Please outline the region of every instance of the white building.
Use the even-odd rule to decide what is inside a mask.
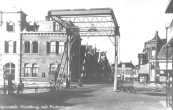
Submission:
[[[4,80],[3,75],[4,74],[3,70],[3,66],[5,66],[7,70],[7,76],[12,78],[13,82],[18,83],[20,79],[19,80],[20,74],[20,32],[22,29],[22,25],[24,25],[26,21],[26,17],[27,15],[22,11],[21,10],[14,7],[15,8],[9,9],[11,10],[6,10],[0,11],[0,38],[1,36],[0,45],[0,85],[3,85]]]

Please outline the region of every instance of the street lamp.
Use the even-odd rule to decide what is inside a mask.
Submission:
[[[168,91],[168,89],[167,91],[168,87],[167,82],[168,84],[167,80],[168,82],[168,43],[166,46],[166,73],[165,71],[166,79],[166,107],[168,107],[168,93],[167,95]],[[166,34],[166,44],[167,42],[167,35],[168,27],[169,27],[168,23],[165,24]]]
[[[0,12],[0,26],[2,26],[3,21],[2,20],[2,16],[3,12],[1,10]]]
[[[170,24],[168,23],[165,24],[166,34],[166,44],[167,42],[167,32]]]
[[[156,72],[156,79],[157,79],[156,83],[160,83],[159,82],[160,73],[159,62],[158,58],[156,58],[156,66],[155,64]]]
[[[172,110],[173,108],[173,74],[172,77],[172,95],[171,93],[172,99],[171,97],[172,101]],[[173,71],[173,51],[172,53],[172,73]],[[173,45],[171,40],[171,45],[173,50]]]

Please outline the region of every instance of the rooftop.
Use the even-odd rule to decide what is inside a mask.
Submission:
[[[167,5],[165,13],[173,13],[173,1],[172,0],[168,0],[168,5]]]

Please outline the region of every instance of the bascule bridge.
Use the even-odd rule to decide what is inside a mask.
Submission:
[[[70,87],[71,67],[70,62],[71,64],[71,55],[70,51],[72,43],[76,36],[81,38],[86,37],[99,37],[108,37],[110,40],[110,44],[112,41],[113,46],[115,46],[115,61],[114,86],[114,91],[116,91],[117,81],[117,74],[118,50],[118,44],[119,36],[120,36],[118,23],[114,14],[113,10],[110,8],[95,8],[91,9],[80,9],[68,10],[70,9],[62,10],[52,10],[48,11],[48,16],[45,18],[50,21],[54,21],[55,23],[60,24],[64,29],[65,27],[67,35],[66,46],[66,53],[65,53],[67,58],[66,59],[65,64],[61,63],[60,67],[60,71],[58,76],[56,77],[61,79],[64,77],[62,77],[64,73],[62,72],[61,71],[62,68],[65,68],[64,64],[65,65],[66,64],[67,71],[66,76],[66,87],[68,88]],[[81,66],[79,62],[78,68],[79,78],[79,82],[80,84],[81,74]],[[80,51],[78,51],[78,61],[80,62]],[[115,38],[113,42],[111,38]],[[80,43],[78,49],[80,50]]]

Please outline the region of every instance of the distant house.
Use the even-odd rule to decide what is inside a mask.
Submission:
[[[118,75],[117,73],[118,77],[122,80],[125,80],[132,77],[134,69],[135,69],[135,67],[132,62],[132,61],[128,62],[120,62],[118,65]]]
[[[138,80],[139,82],[143,82],[148,83],[149,81],[149,64],[147,63],[148,64],[141,65],[139,70],[138,73]]]
[[[81,74],[82,72],[81,76],[83,79],[83,80],[87,81],[87,80],[92,78],[96,70],[97,65],[98,61],[97,59],[98,59],[96,56],[96,49],[95,51],[96,47],[95,49],[92,45],[82,45],[81,48],[81,54],[80,52],[81,58],[81,63],[82,61],[81,68]]]

